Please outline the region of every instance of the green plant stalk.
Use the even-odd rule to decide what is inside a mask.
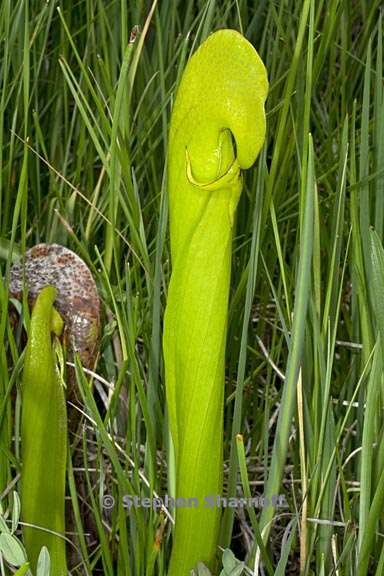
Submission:
[[[206,506],[206,497],[222,494],[224,370],[228,301],[230,277],[232,233],[236,208],[242,188],[241,169],[249,168],[254,162],[265,138],[265,122],[264,103],[268,88],[266,70],[254,47],[238,33],[231,30],[222,30],[211,35],[202,45],[188,63],[181,81],[171,118],[169,153],[169,195],[172,272],[165,315],[163,340],[168,414],[176,461],[176,498],[185,499],[186,507],[181,507],[183,500],[177,501],[175,533],[168,576],[185,576],[200,560],[213,567],[220,519],[220,508]]]
[[[67,416],[64,390],[57,371],[54,352],[52,348],[52,332],[59,336],[63,328],[63,322],[53,306],[57,290],[53,286],[48,286],[39,293],[33,309],[24,365],[22,397],[21,439],[23,463],[21,485],[21,504],[23,522],[37,527],[24,526],[23,530],[24,540],[33,573],[35,573],[38,557],[42,546],[46,546],[50,554],[52,574],[56,576],[67,576],[64,531],[65,533],[65,492],[67,441]]]

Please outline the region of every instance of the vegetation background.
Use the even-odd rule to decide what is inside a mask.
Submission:
[[[0,9],[0,488],[2,512],[0,532],[8,518],[18,519],[16,491],[20,468],[20,351],[9,324],[7,282],[12,259],[39,241],[67,245],[84,259],[95,275],[103,306],[103,333],[93,396],[79,379],[84,401],[84,427],[72,438],[71,460],[68,469],[68,498],[74,525],[67,537],[76,544],[79,564],[72,573],[138,576],[165,575],[171,547],[171,521],[165,513],[143,508],[128,511],[120,504],[123,494],[143,496],[167,493],[167,441],[161,339],[163,314],[170,272],[167,224],[166,166],[168,127],[175,92],[187,59],[210,32],[227,26],[241,31],[258,50],[268,70],[270,90],[267,102],[267,139],[257,165],[247,172],[236,223],[227,348],[224,455],[226,494],[284,494],[288,507],[262,510],[228,508],[223,515],[221,544],[217,557],[228,546],[243,564],[236,568],[246,574],[383,574],[384,434],[383,344],[384,338],[384,129],[382,1],[378,0],[222,0],[153,1],[101,0],[54,1],[2,0]],[[260,566],[256,535],[264,528],[269,561]],[[1,548],[0,574],[13,573]],[[107,495],[115,497],[116,506],[109,511],[101,504]]]

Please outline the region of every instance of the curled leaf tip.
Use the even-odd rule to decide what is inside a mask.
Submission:
[[[203,181],[217,177],[218,157],[221,157],[221,169],[224,173],[232,160],[230,156],[234,154],[233,137],[236,147],[236,156],[241,169],[249,168],[254,162],[264,141],[265,133],[265,119],[264,104],[268,90],[268,81],[265,66],[253,46],[238,32],[226,29],[216,32],[207,38],[189,61],[180,84],[176,103],[173,111],[170,135],[170,151],[174,149],[183,137],[196,171],[196,179]],[[204,169],[198,174],[200,160],[204,160]]]
[[[213,33],[199,48],[189,61],[180,83],[172,113],[169,144],[169,185],[170,207],[171,246],[173,252],[185,234],[184,224],[178,215],[188,201],[188,221],[196,222],[206,200],[197,189],[214,193],[224,188],[229,199],[228,221],[231,225],[241,190],[241,171],[250,167],[255,161],[264,141],[266,126],[264,104],[268,90],[268,81],[265,66],[253,46],[238,32],[226,29]],[[187,199],[184,193],[188,190]]]

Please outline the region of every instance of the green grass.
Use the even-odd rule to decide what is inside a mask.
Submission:
[[[169,122],[175,91],[187,58],[210,32],[226,26],[242,31],[258,50],[268,70],[270,89],[267,105],[267,139],[256,166],[247,172],[237,217],[234,243],[226,369],[224,457],[227,496],[285,494],[287,508],[224,511],[218,557],[228,546],[245,565],[244,574],[268,573],[363,575],[383,573],[384,431],[383,343],[384,339],[384,124],[382,3],[378,0],[229,1],[143,2],[80,0],[74,3],[2,0],[0,8],[0,493],[4,519],[11,519],[21,464],[19,443],[22,354],[20,330],[12,331],[7,311],[9,271],[13,258],[40,241],[66,244],[83,258],[95,276],[103,306],[103,332],[93,395],[86,383],[87,376],[77,367],[78,382],[84,403],[84,424],[76,439],[72,433],[67,495],[73,521],[67,535],[76,547],[79,564],[71,573],[128,576],[165,576],[171,548],[172,514],[141,507],[127,511],[122,504],[123,496],[166,495],[175,480],[167,477],[168,440],[161,345],[162,320],[171,268],[168,243],[166,158]],[[110,512],[101,506],[104,495],[112,495],[117,503]],[[4,559],[0,561],[0,575],[13,573]],[[260,531],[266,548],[260,556]]]

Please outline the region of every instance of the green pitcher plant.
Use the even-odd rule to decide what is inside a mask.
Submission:
[[[65,533],[65,493],[67,442],[67,415],[64,389],[56,365],[52,342],[52,333],[60,337],[63,327],[63,322],[60,315],[54,312],[53,303],[56,296],[56,290],[52,285],[42,289],[37,298],[32,313],[29,336],[25,357],[23,377],[21,434],[23,466],[21,492],[22,513],[25,525],[23,532],[24,540],[33,573],[35,573],[38,557],[43,546],[47,546],[51,561],[51,572],[56,576],[67,576]]]
[[[35,575],[39,555],[44,545],[50,554],[52,576],[68,576],[65,534],[65,500],[68,426],[77,422],[76,417],[68,420],[67,399],[76,401],[74,371],[70,369],[66,372],[65,383],[63,374],[58,370],[56,350],[62,345],[54,339],[60,338],[70,358],[77,352],[84,367],[93,367],[98,346],[100,321],[97,289],[91,273],[85,263],[71,250],[56,244],[40,244],[28,250],[23,260],[12,267],[10,282],[10,297],[20,299],[26,288],[32,311],[24,360],[22,388],[21,441],[22,469],[21,476],[21,512],[23,523],[23,537],[32,572]]]
[[[173,108],[170,129],[168,171],[172,273],[168,291],[163,338],[166,390],[169,423],[175,460],[176,480],[176,521],[168,576],[188,576],[199,560],[210,567],[214,566],[221,510],[204,506],[207,496],[221,494],[222,487],[223,452],[222,447],[226,332],[231,263],[231,248],[235,214],[242,188],[242,171],[254,163],[265,138],[265,119],[264,104],[268,89],[266,70],[254,47],[237,31],[221,30],[209,36],[192,57],[185,69]]]

